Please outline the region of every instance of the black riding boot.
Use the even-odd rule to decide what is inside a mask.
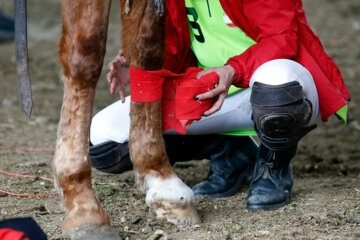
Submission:
[[[209,181],[197,185],[193,188],[196,197],[203,195],[207,195],[211,198],[223,197],[233,195],[242,181],[247,177],[251,177],[257,151],[257,147],[251,139],[247,137],[230,136],[214,134],[208,135],[164,135],[166,150],[172,165],[176,162],[195,160],[210,159],[211,163]],[[129,152],[127,143],[121,144],[113,142],[107,142],[105,143],[89,147],[90,159],[93,167],[104,172],[117,174],[132,169],[132,164],[129,157]]]
[[[261,145],[257,156],[254,173],[252,180],[250,189],[246,201],[246,208],[251,211],[264,210],[274,210],[283,206],[289,203],[292,194],[293,176],[291,168],[289,164],[296,152],[297,146],[294,146],[286,150],[275,151],[268,148],[263,145]]]
[[[280,85],[271,85],[255,82],[252,88],[251,102],[252,104],[252,114],[255,129],[261,141],[260,149],[256,161],[254,174],[248,196],[246,201],[248,210],[254,211],[261,210],[273,210],[288,204],[290,200],[293,183],[293,178],[292,171],[289,165],[290,161],[296,153],[298,143],[303,136],[316,127],[316,125],[308,126],[312,115],[312,106],[310,101],[305,98],[301,85],[298,82],[294,81]]]
[[[220,150],[210,156],[210,169],[208,181],[203,182],[196,185],[192,188],[196,199],[204,195],[211,199],[231,196],[235,194],[241,183],[246,180],[250,181],[253,172],[255,160],[257,152],[257,145],[248,137],[233,137],[227,136],[227,138],[222,141]]]

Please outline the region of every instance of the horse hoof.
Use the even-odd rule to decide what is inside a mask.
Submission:
[[[156,213],[157,219],[161,220],[164,219],[176,225],[185,225],[200,224],[201,222],[198,214],[196,209],[195,208],[192,203],[182,206],[172,203],[174,202],[164,200],[162,201],[158,201],[150,203],[150,208]]]
[[[107,224],[99,226],[100,225],[93,224],[91,225],[85,225],[70,231],[65,231],[65,234],[72,240],[121,240],[120,236],[113,230],[111,226]]]

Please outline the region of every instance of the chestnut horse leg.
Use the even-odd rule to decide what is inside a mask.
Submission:
[[[135,102],[131,102],[131,110],[130,115],[131,119],[130,142],[130,153],[139,187],[146,191],[146,202],[157,215],[158,219],[166,219],[170,222],[177,224],[186,224],[199,223],[200,220],[196,210],[193,206],[193,191],[187,186],[177,177],[170,164],[167,156],[162,135],[161,106],[161,101],[147,103]],[[147,0],[131,1],[130,12],[125,13],[125,0],[121,0],[122,12],[122,43],[125,57],[130,60],[130,66],[147,70],[157,70],[162,68],[164,62],[165,52],[165,15],[158,16],[155,12],[155,5],[162,1],[160,0]]]
[[[58,131],[56,150],[53,162],[53,169],[56,181],[56,186],[62,198],[62,206],[67,210],[67,215],[62,224],[62,228],[73,239],[120,239],[116,234],[111,235],[109,229],[110,218],[95,197],[91,183],[91,168],[88,155],[89,137],[89,128],[92,115],[92,110],[95,93],[95,88],[102,68],[106,45],[108,19],[111,0],[94,0],[90,1],[84,0],[75,1],[69,0],[63,0],[62,4],[63,18],[63,24],[59,55],[63,67],[64,95]]]

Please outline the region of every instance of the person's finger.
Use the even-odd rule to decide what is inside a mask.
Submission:
[[[197,73],[196,78],[198,79],[211,72],[215,72],[214,71],[213,69],[206,69]]]
[[[128,64],[126,62],[126,58],[123,56],[121,56],[120,59],[120,63],[123,65]]]
[[[196,96],[195,99],[198,100],[205,100],[211,98],[215,98],[213,97],[217,96],[223,92],[227,91],[226,90],[226,87],[223,85],[219,85],[214,89],[212,90],[201,94]]]
[[[114,94],[116,88],[117,82],[115,81],[113,81],[110,86],[110,93],[113,94]]]
[[[113,63],[112,63],[110,68],[109,69],[111,72],[116,73],[118,69],[117,64]]]
[[[120,58],[122,64],[127,64],[126,61],[126,59],[124,55],[124,52],[121,48],[119,51],[119,55],[118,55]]]
[[[125,86],[124,85],[120,85],[119,91],[119,95],[122,102],[123,104],[125,101]]]
[[[120,62],[122,57],[123,56],[117,55],[113,60],[112,62],[115,63],[115,64]]]
[[[203,113],[203,115],[208,116],[220,110],[221,107],[223,103],[226,96],[226,94],[221,94],[216,101],[211,108]]]
[[[114,70],[114,61],[112,61],[107,64],[109,65],[107,65],[109,70],[113,72]]]
[[[112,72],[108,72],[107,77],[108,84],[111,84],[113,79],[113,73]]]

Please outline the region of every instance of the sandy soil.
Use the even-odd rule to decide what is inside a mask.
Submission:
[[[153,214],[145,207],[143,194],[135,190],[132,172],[119,175],[109,175],[94,171],[93,184],[97,195],[102,204],[111,215],[114,227],[123,239],[150,239],[159,228],[171,239],[360,239],[360,127],[358,121],[360,117],[360,19],[360,4],[358,0],[303,0],[309,22],[322,41],[326,50],[339,66],[353,98],[349,104],[352,120],[348,126],[343,127],[335,117],[321,124],[301,142],[297,156],[292,162],[295,177],[294,196],[289,205],[277,211],[252,213],[245,211],[245,199],[249,185],[244,185],[234,197],[210,201],[204,198],[195,203],[203,222],[200,226],[178,227],[165,222],[156,221]],[[57,58],[57,44],[60,33],[61,23],[60,0],[32,0],[28,2],[29,28],[29,49],[34,107],[32,117],[28,120],[20,111],[16,84],[14,46],[13,42],[0,42],[0,147],[26,147],[53,148],[55,144],[57,126],[62,97],[62,83],[59,78],[60,67]],[[60,223],[64,215],[57,197],[16,197],[0,194],[0,219],[21,216],[32,216],[39,223],[50,239],[67,239],[61,232]],[[17,173],[53,177],[50,168],[53,152],[0,151],[0,169]],[[19,193],[54,193],[53,184],[34,179],[23,179],[0,174],[0,188]],[[186,183],[191,186],[205,179],[208,171],[208,160],[175,165],[175,170]],[[118,36],[120,31],[118,3],[114,1],[111,16],[106,63],[114,56],[119,48]],[[105,78],[106,68],[99,82],[94,112],[98,111],[119,98],[109,94]],[[11,14],[13,6],[12,1],[1,0],[0,10]]]

